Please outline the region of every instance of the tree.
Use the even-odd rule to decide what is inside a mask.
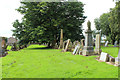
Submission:
[[[56,42],[58,43],[60,39],[60,29],[63,29],[64,31],[64,40],[68,39],[68,38],[72,40],[70,41],[79,40],[83,38],[82,29],[82,24],[84,21],[86,17],[82,14],[84,13],[83,8],[84,4],[83,6],[82,2],[48,2],[38,2],[34,3],[26,2],[21,2],[23,5],[18,8],[17,11],[24,15],[24,16],[21,23],[18,22],[20,21],[16,21],[13,23],[13,27],[16,29],[12,31],[14,32],[13,35],[15,36],[19,39],[21,43],[28,43],[32,41],[35,42],[43,43],[47,43],[52,44],[52,48],[54,46]]]
[[[109,18],[110,23],[109,26],[110,24],[111,33],[110,37],[111,37],[113,43],[116,41],[114,40],[119,40],[120,38],[120,30],[119,32],[120,28],[120,10],[119,5],[120,7],[120,2],[118,2],[117,4],[116,2],[116,7],[112,9],[111,9],[110,13],[110,17]]]
[[[97,18],[94,20],[95,24],[97,30],[101,30],[102,32],[101,31],[102,34],[107,36],[107,40],[108,38],[112,43],[113,45],[115,41],[120,39],[120,30],[119,32],[120,28],[120,10],[119,5],[120,7],[120,2],[117,2],[115,8],[110,9],[110,12],[109,13],[105,13],[100,16],[101,17]]]
[[[101,30],[101,34],[108,36],[111,32],[109,26],[109,13],[105,13],[101,15],[99,19],[97,18],[94,20],[95,24],[97,30]]]

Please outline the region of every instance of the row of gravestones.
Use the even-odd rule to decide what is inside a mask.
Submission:
[[[105,45],[103,46],[107,47],[109,42],[110,41],[106,41]],[[118,41],[115,41],[114,46],[114,47],[118,47],[117,46]],[[120,39],[119,42],[120,44]]]
[[[84,46],[84,39],[81,40],[81,43],[78,41],[74,41],[73,44],[69,38],[68,40],[66,40],[63,42],[62,51],[66,52],[67,51],[72,51],[72,49],[74,49],[77,44],[80,44],[82,46]],[[54,49],[59,49],[59,44],[56,43],[54,47]],[[47,46],[49,45],[46,43],[41,44]]]
[[[99,59],[100,61],[107,62],[114,63],[115,66],[120,66],[120,48],[118,52],[118,57],[115,58],[110,55],[107,53],[102,52]]]
[[[88,46],[88,50],[90,50],[92,52],[92,54],[87,54],[87,55],[100,54],[103,51],[101,50],[101,45],[100,45],[101,37],[100,37],[100,34],[98,34],[96,35],[95,50],[93,52],[92,41],[91,44],[90,44],[91,46]],[[79,55],[84,55],[84,53],[87,53],[83,50],[86,49],[87,45],[84,45],[84,43],[85,41],[84,40],[81,40],[81,42],[83,45],[77,44],[77,46],[75,48],[72,54],[76,55],[76,54],[79,54]],[[92,50],[90,50],[90,49],[92,49]],[[91,48],[89,49],[89,48]],[[89,43],[88,44],[89,44]],[[85,56],[86,56],[86,55]]]
[[[81,49],[84,45],[84,39],[81,40],[81,44],[79,41],[74,41],[73,44],[69,38],[68,40],[64,41],[63,44],[62,51],[64,52],[68,51],[72,51],[72,49],[74,49],[76,45],[82,46],[81,47]]]
[[[4,38],[5,37],[0,37],[0,57],[6,56],[8,53],[7,52],[8,50],[7,49],[8,45],[12,46],[11,49],[12,51],[16,51],[27,47],[27,45],[18,46],[17,43],[6,44],[6,42]]]

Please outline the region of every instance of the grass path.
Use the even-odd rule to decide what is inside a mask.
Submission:
[[[95,57],[97,56],[90,56],[88,57],[80,55],[73,55],[69,52],[64,52],[66,53],[61,52],[61,50],[53,49],[47,49],[43,46],[36,45],[32,45],[27,48],[23,49],[19,51],[10,51],[8,56],[2,58],[2,77],[5,78],[117,78],[118,76],[118,68],[112,65],[109,65],[103,62],[99,62],[95,60]]]

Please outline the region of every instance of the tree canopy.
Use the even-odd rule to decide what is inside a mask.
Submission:
[[[64,35],[64,40],[69,39],[71,39],[71,41],[83,39],[84,37],[82,33],[83,29],[82,28],[82,24],[84,21],[86,17],[85,15],[84,17],[84,11],[83,6],[85,5],[81,2],[21,2],[22,6],[21,6],[16,10],[19,12],[24,15],[22,19],[22,22],[20,22],[17,20],[13,23],[13,27],[15,28],[13,31],[13,36],[17,36],[15,37],[18,38],[21,44],[26,44],[30,42],[34,42],[45,43],[53,44],[51,45],[54,46],[56,42],[59,43],[60,37],[60,29],[63,29]]]
[[[115,8],[111,8],[110,11],[110,12],[102,14],[100,17],[95,19],[94,22],[97,30],[101,30],[101,33],[104,35],[106,35],[108,40],[112,42],[113,45],[116,40],[120,40],[120,30],[119,32],[120,28],[120,2],[116,2],[116,4]]]

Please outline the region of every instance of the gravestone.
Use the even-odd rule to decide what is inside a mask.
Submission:
[[[70,38],[69,40],[68,38],[66,45],[64,45],[65,47],[66,48],[62,47],[64,48],[64,52],[68,51],[69,49],[70,51],[70,45],[71,47],[72,49],[72,45],[69,44],[71,44]],[[65,43],[64,42],[64,44],[65,44]]]
[[[72,48],[76,48],[74,47],[76,46],[81,43],[78,41],[74,41],[73,44]]]
[[[0,57],[5,56],[7,54],[6,47],[7,49],[5,38],[4,37],[0,37]]]
[[[109,54],[107,53],[102,52],[100,56],[100,59],[98,60],[105,62],[107,62],[109,59]]]
[[[115,64],[116,66],[120,66],[120,50],[119,48],[118,57],[115,58]]]
[[[17,51],[18,49],[17,44],[15,43],[13,43],[11,50],[13,51]]]
[[[73,53],[74,55],[78,53],[80,48],[79,49],[80,45],[77,45],[74,50]]]
[[[61,29],[60,41],[60,44],[59,49],[62,49],[63,47],[63,29]]]
[[[12,37],[8,38],[7,44],[10,45],[15,44],[13,43],[17,43],[17,39],[16,39]]]
[[[54,47],[54,49],[58,49],[58,47],[57,42]]]
[[[2,37],[0,37],[0,58],[2,55]]]
[[[115,58],[109,55],[109,62],[115,62]]]
[[[85,46],[83,48],[82,54],[86,56],[91,55],[94,53],[93,47],[93,43],[91,42],[93,42],[92,37],[91,24],[89,20],[87,23],[87,26],[88,28],[85,32]]]
[[[120,46],[120,39],[119,41],[119,48]]]
[[[117,45],[117,41],[115,41],[114,46],[115,48]]]
[[[85,43],[85,39],[82,39],[81,42],[81,44],[84,48]]]
[[[106,48],[108,45],[109,41],[106,41],[105,46]]]
[[[100,54],[102,50],[101,49],[101,37],[99,33],[97,33],[96,36],[95,49],[95,53]]]

